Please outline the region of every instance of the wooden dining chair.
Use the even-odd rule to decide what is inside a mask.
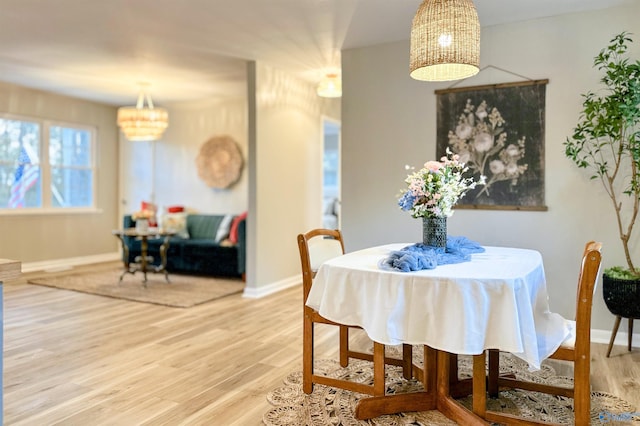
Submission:
[[[548,358],[574,362],[574,387],[570,388],[523,381],[515,378],[499,376],[499,350],[489,350],[489,376],[488,380],[489,394],[496,396],[500,387],[515,388],[574,398],[574,413],[576,425],[588,425],[590,421],[590,348],[591,315],[593,296],[601,266],[601,243],[590,241],[585,246],[578,278],[575,322],[576,321],[575,339],[568,339]],[[501,413],[486,411],[483,416],[489,421],[504,422],[511,424],[537,424],[534,422],[519,422],[512,417]],[[474,386],[483,384],[474,382]]]
[[[349,348],[349,329],[358,327],[341,324],[326,319],[313,309],[307,306],[306,302],[317,271],[321,264],[330,259],[344,254],[344,245],[342,235],[339,230],[315,229],[304,234],[300,234],[297,238],[301,261],[303,284],[303,391],[308,394],[312,392],[314,383],[340,388],[369,395],[382,396],[385,392],[385,364],[395,365],[403,367],[403,376],[409,380],[412,376],[412,346],[407,344],[403,345],[402,359],[393,358],[385,355],[385,345],[373,341],[373,354],[353,350]],[[371,385],[314,374],[314,326],[317,323],[333,325],[339,327],[339,355],[341,367],[347,367],[350,358],[372,361],[374,365],[374,383]]]

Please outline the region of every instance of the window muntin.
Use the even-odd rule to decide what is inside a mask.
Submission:
[[[49,126],[49,155],[51,190],[51,207],[91,207],[93,203],[93,177],[92,134],[90,130],[59,126]]]

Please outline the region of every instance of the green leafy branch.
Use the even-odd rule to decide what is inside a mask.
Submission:
[[[605,87],[600,95],[590,91],[583,96],[583,108],[573,134],[565,142],[565,153],[578,167],[592,170],[591,179],[600,179],[615,209],[619,234],[624,250],[629,270],[635,275],[639,275],[633,263],[629,248],[629,242],[640,208],[640,61],[633,62],[627,57],[628,45],[632,40],[628,32],[622,32],[611,40],[609,45],[594,58],[594,67],[605,74],[600,80]],[[623,213],[623,195],[631,197],[631,212],[625,219]]]

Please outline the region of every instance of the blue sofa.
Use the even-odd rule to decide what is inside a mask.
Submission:
[[[188,214],[186,218],[187,238],[176,236],[171,236],[167,256],[166,270],[171,273],[181,273],[227,277],[240,277],[244,278],[246,261],[246,220],[241,220],[237,225],[237,244],[221,244],[215,241],[219,226],[223,223],[224,215]],[[124,237],[124,241],[128,248],[129,262],[134,262],[135,257],[141,255],[141,246],[140,241],[132,237]],[[160,238],[148,239],[148,255],[153,257],[153,264],[160,265],[160,246],[164,239]],[[135,222],[130,215],[124,215],[123,225],[125,229],[135,227]]]

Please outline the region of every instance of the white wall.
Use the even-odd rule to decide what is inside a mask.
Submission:
[[[266,287],[300,283],[300,267],[296,239],[297,234],[321,225],[322,164],[322,115],[339,118],[339,101],[321,98],[316,95],[314,86],[263,63],[249,63],[249,125],[250,153],[252,159],[249,195],[247,287],[245,294],[258,296]]]
[[[0,112],[42,119],[56,120],[67,123],[93,126],[97,132],[97,170],[96,174],[97,188],[97,209],[93,212],[71,213],[23,213],[9,212],[0,216],[0,257],[23,261],[23,270],[28,270],[33,265],[51,265],[60,260],[92,257],[93,261],[106,260],[101,257],[106,254],[111,255],[116,252],[117,240],[110,234],[118,221],[117,201],[118,175],[118,136],[116,124],[116,108],[110,106],[0,82]]]
[[[636,18],[640,15],[640,1],[631,5],[600,11],[549,18],[483,28],[481,38],[481,67],[492,65],[534,79],[549,79],[546,95],[545,175],[547,212],[458,210],[449,221],[449,232],[454,235],[464,235],[483,244],[523,247],[541,251],[544,258],[552,310],[571,318],[575,308],[575,288],[580,257],[585,242],[591,238],[604,242],[604,267],[624,263],[610,202],[599,183],[590,181],[587,174],[565,158],[563,143],[577,121],[582,99],[581,94],[598,88],[599,75],[592,67],[593,58],[615,35],[624,30],[635,32],[634,57],[640,57],[640,27]],[[435,158],[436,121],[436,100],[434,90],[450,87],[453,83],[429,83],[414,81],[408,75],[409,41],[343,51],[342,145],[343,149],[342,176],[342,224],[348,251],[382,243],[420,241],[422,224],[397,208],[396,198],[406,176],[405,164],[418,165]],[[455,86],[459,87],[523,80],[504,72],[489,69]],[[613,317],[606,308],[598,288],[593,309],[593,328],[611,330]],[[640,233],[638,229],[631,244],[637,254]]]
[[[247,210],[248,175],[247,158],[248,153],[247,140],[247,117],[246,98],[221,100],[213,99],[185,102],[168,106],[169,126],[161,140],[153,142],[130,142],[121,136],[123,198],[122,203],[123,213],[130,213],[139,210],[141,201],[154,201],[161,208],[173,205],[182,205],[193,211],[217,214],[233,213],[238,214]],[[195,161],[201,146],[212,137],[229,135],[238,143],[245,162],[239,181],[228,188],[222,189],[209,188],[198,176]]]

